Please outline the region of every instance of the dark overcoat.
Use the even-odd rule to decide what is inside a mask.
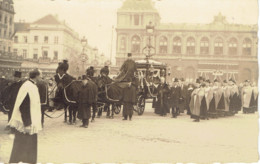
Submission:
[[[181,88],[178,86],[174,87],[171,87],[170,96],[170,101],[171,107],[175,108],[179,108],[181,95]]]
[[[78,94],[78,112],[79,110],[78,117],[80,119],[89,119],[91,117],[91,113],[90,106],[95,103],[97,102],[97,97],[98,89],[95,83],[90,80],[87,84],[82,86],[82,87]]]

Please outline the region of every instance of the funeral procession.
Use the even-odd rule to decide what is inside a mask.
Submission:
[[[216,163],[230,163],[234,162],[252,163],[259,161],[258,142],[258,29],[257,21],[258,17],[257,0],[211,0],[71,0],[0,0],[0,163],[139,163]]]

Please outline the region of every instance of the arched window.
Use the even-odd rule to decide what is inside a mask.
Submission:
[[[235,38],[231,38],[229,41],[229,55],[234,55],[232,56],[237,55],[237,40]]]
[[[249,38],[245,38],[247,39],[244,39],[243,44],[243,55],[247,55],[247,56],[251,55],[251,50],[252,42]]]
[[[181,38],[179,37],[175,37],[173,40],[173,53],[176,54],[180,54],[181,52],[181,45],[182,47]]]
[[[132,44],[131,48],[131,52],[136,53],[140,53],[140,46],[141,42],[140,41],[140,37],[136,36],[135,35],[132,39],[131,44]]]
[[[159,43],[160,48],[159,46],[159,52],[164,54],[167,53],[167,44],[168,46],[167,38],[165,37],[161,37]]]
[[[221,38],[217,38],[215,41],[214,48],[214,54],[217,55],[223,55],[223,40]]]
[[[189,37],[187,40],[187,54],[195,54],[195,39],[193,37]]]
[[[120,51],[125,51],[126,49],[126,38],[124,37],[123,36],[120,40]]]
[[[200,53],[203,54],[209,54],[209,39],[205,37],[203,37],[200,42]]]

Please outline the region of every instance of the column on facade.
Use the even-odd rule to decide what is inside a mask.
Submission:
[[[167,37],[167,42],[168,40],[167,45],[167,54],[172,54],[173,52],[173,39],[171,35]]]
[[[228,40],[225,39],[227,38],[224,38],[223,43],[223,55],[225,56],[229,56],[228,51],[229,46],[228,45]]]
[[[254,37],[252,40],[252,44],[251,48],[252,50],[252,54],[250,55],[254,56],[257,56],[257,44],[256,43],[257,41]]]
[[[210,55],[214,55],[214,38],[210,37],[212,38],[209,38],[209,53]]]
[[[142,16],[140,15],[142,14],[138,15],[139,19],[139,26],[143,25],[142,24],[142,20],[141,22]]]
[[[182,44],[181,47],[182,45],[181,49],[181,53],[184,55],[186,55],[186,50],[187,52],[186,47],[186,40],[184,36],[181,40]]]
[[[200,53],[200,41],[199,37],[196,37],[195,40],[195,55],[199,55]]]
[[[239,39],[238,42],[237,48],[238,56],[242,56],[243,44],[243,40]]]

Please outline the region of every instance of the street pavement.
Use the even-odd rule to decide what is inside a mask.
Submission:
[[[138,116],[135,114],[132,121],[122,121],[121,113],[113,119],[106,119],[104,115],[89,125],[89,128],[79,128],[81,123],[78,119],[76,125],[68,125],[63,122],[63,117],[54,119],[46,118],[44,129],[38,136],[38,162],[45,163],[49,162],[56,163],[109,163],[113,162],[122,163],[138,163],[142,164],[147,163],[174,163],[178,162],[187,163],[191,162],[196,163],[231,162],[243,162],[250,163],[258,161],[258,113],[254,114],[244,114],[240,113],[232,117],[204,120],[198,123],[193,121],[184,113],[176,119],[169,117],[161,117],[154,114],[149,102],[146,107],[146,110],[142,116]],[[0,162],[8,162],[12,147],[13,139],[13,135],[8,135],[4,128],[6,124],[7,116],[0,112]],[[62,111],[47,114],[55,116],[61,115]]]

